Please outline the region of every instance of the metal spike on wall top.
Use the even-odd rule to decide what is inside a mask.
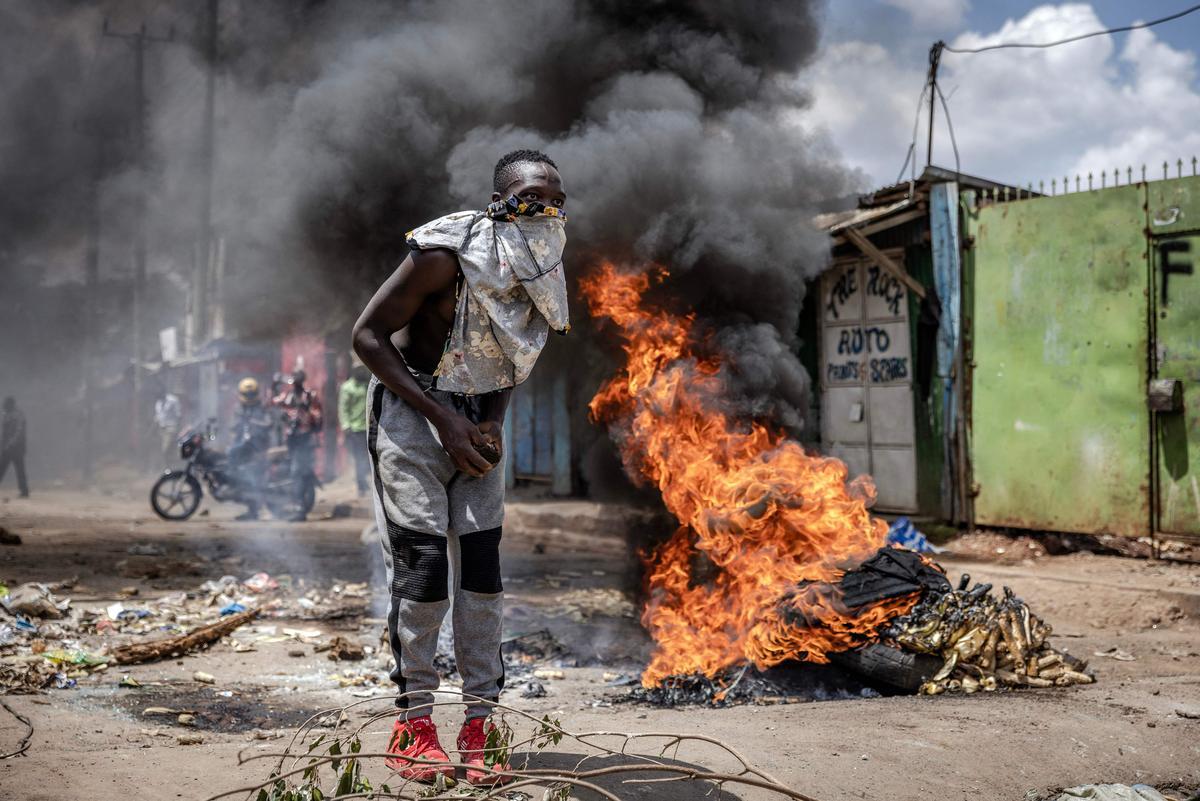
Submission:
[[[1127,184],[1133,184],[1132,177],[1132,167],[1128,165],[1127,170]]]
[[[1177,161],[1177,177],[1180,178],[1182,177],[1182,173],[1183,161],[1180,157]]]
[[[1091,172],[1089,172],[1087,178],[1088,176],[1088,188],[1090,192],[1093,188],[1093,176]]]
[[[1163,180],[1166,180],[1168,177],[1168,170],[1169,166],[1167,161],[1165,159],[1162,166],[1163,170]]]
[[[1053,196],[1057,194],[1056,190],[1057,184],[1057,179],[1052,177],[1051,184],[1051,195]]]
[[[1075,179],[1075,191],[1078,192],[1082,190],[1080,188],[1081,184],[1081,179],[1079,174],[1076,174]]]
[[[1194,178],[1197,174],[1197,157],[1193,156],[1191,160],[1192,170],[1192,175]]]
[[[1141,180],[1144,184],[1146,181],[1146,165],[1143,163],[1141,166]]]

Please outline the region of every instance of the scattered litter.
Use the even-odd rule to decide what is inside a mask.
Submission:
[[[924,534],[918,530],[909,518],[905,516],[901,516],[892,523],[887,536],[886,544],[921,553],[939,553],[945,550],[930,543]]]
[[[0,694],[28,694],[37,693],[49,686],[56,684],[58,677],[62,675],[53,665],[39,659],[0,662]]]
[[[45,659],[57,665],[68,665],[88,667],[95,667],[107,664],[108,658],[91,654],[81,649],[69,650],[55,649],[41,654]]]
[[[221,616],[225,616],[243,612],[246,612],[246,607],[240,603],[236,602],[233,602],[221,608],[219,612]]]
[[[285,736],[283,732],[275,731],[268,731],[256,729],[246,733],[246,738],[250,740],[269,740],[280,739]]]
[[[522,698],[541,698],[546,696],[547,692],[545,686],[540,682],[534,679],[531,679],[522,686],[521,695]]]
[[[182,713],[180,712],[182,711],[166,707],[156,706],[150,706],[152,707],[147,707],[142,710],[142,715],[147,717],[162,716],[174,716]]]
[[[177,716],[177,721],[180,725],[189,726],[195,725],[196,719],[195,715],[190,713],[182,713]]]
[[[47,619],[61,619],[70,605],[70,600],[58,601],[45,584],[35,583],[24,583],[10,590],[3,604],[11,614]]]
[[[1095,651],[1094,656],[1109,658],[1119,661],[1136,661],[1136,657],[1127,651],[1114,646],[1104,651]]]
[[[0,545],[15,546],[21,545],[22,543],[21,537],[3,526],[0,526]]]
[[[533,674],[534,678],[546,680],[559,680],[563,679],[565,675],[562,670],[546,668],[534,669]]]
[[[118,683],[118,687],[127,688],[139,688],[143,686],[141,682],[127,674],[122,676],[122,677]]]
[[[131,555],[142,556],[165,556],[165,550],[159,545],[151,543],[139,543],[127,547],[127,553]]]
[[[279,581],[270,577],[266,572],[260,572],[255,574],[245,581],[243,585],[249,592],[260,593],[279,588]]]
[[[328,658],[332,661],[356,661],[364,659],[365,655],[363,646],[352,642],[338,635],[328,642],[317,646],[313,649],[315,653],[328,652]]]
[[[287,653],[289,657],[296,658],[303,658],[308,654],[302,649],[290,649]]]
[[[195,671],[192,677],[194,681],[207,684],[216,684],[216,678],[211,674],[201,671]]]
[[[555,607],[559,610],[556,614],[568,616],[573,620],[580,623],[587,622],[596,615],[633,618],[636,616],[634,603],[623,591],[613,588],[574,589],[561,594],[555,600]],[[550,586],[557,586],[553,581]]]
[[[151,612],[147,609],[141,608],[126,608],[123,603],[117,602],[106,607],[106,613],[109,619],[113,621],[127,621],[138,620],[150,616]]]
[[[1116,784],[1092,784],[1065,789],[1054,801],[1074,801],[1078,799],[1087,799],[1097,801],[1166,801],[1165,797],[1152,787],[1144,784],[1138,784],[1131,786]]]
[[[1177,708],[1174,713],[1179,717],[1191,720],[1200,720],[1200,711],[1194,711]]]
[[[204,741],[202,736],[198,734],[183,734],[177,736],[176,739],[177,744],[182,745],[198,745],[203,743]]]

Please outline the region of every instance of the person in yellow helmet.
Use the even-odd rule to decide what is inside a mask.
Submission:
[[[274,421],[261,401],[259,382],[254,377],[246,377],[238,383],[239,409],[233,425],[233,443],[228,452],[231,468],[239,472],[249,489],[246,500],[247,510],[237,520],[258,520],[261,500],[260,484],[265,468],[263,457],[270,444]]]

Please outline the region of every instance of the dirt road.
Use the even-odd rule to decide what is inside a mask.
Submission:
[[[1055,628],[1054,643],[1091,660],[1099,681],[1092,686],[968,696],[854,698],[813,703],[716,709],[658,709],[613,702],[625,693],[605,673],[636,670],[649,647],[631,615],[637,578],[626,535],[640,523],[585,504],[516,506],[505,532],[507,627],[512,635],[547,628],[571,649],[560,678],[545,679],[546,697],[522,698],[518,687],[504,700],[537,716],[553,714],[570,730],[701,732],[730,742],[780,780],[817,799],[1020,799],[1040,797],[1056,788],[1095,781],[1200,786],[1200,571],[1197,566],[1076,554],[1005,564],[943,558],[952,578],[965,569],[976,579],[1012,585]],[[292,525],[232,522],[236,508],[209,506],[210,514],[179,525],[153,519],[141,498],[52,492],[27,500],[0,500],[0,524],[21,535],[23,545],[0,547],[0,581],[54,581],[78,577],[68,594],[79,607],[104,608],[134,584],[142,602],[230,574],[243,578],[260,571],[322,589],[337,583],[373,581],[375,597],[365,616],[322,620],[263,619],[202,654],[83,677],[76,688],[4,699],[36,727],[28,755],[0,762],[0,799],[71,801],[75,799],[200,799],[266,778],[265,762],[238,765],[238,756],[279,750],[278,738],[314,711],[388,693],[386,686],[362,678],[381,675],[372,655],[365,662],[333,662],[313,649],[336,633],[370,647],[378,642],[381,582],[376,545],[361,542],[362,515]],[[628,799],[685,799],[704,797],[697,786],[651,784],[615,786]],[[23,728],[0,711],[0,753],[12,750]],[[146,716],[148,706],[194,713],[194,726],[180,726],[175,716]],[[437,717],[448,739],[457,729],[457,712],[443,708]],[[699,765],[722,764],[711,752],[698,750],[678,756]],[[728,787],[725,799],[766,798],[761,792]],[[280,636],[286,627],[321,630],[316,637]],[[561,754],[538,757],[548,765],[580,750],[564,743]],[[378,725],[366,744],[382,750],[387,734]],[[199,734],[200,744],[178,745],[183,734]],[[1129,661],[1093,655],[1116,648]],[[214,676],[214,685],[194,681],[197,670]],[[125,674],[143,686],[118,686]]]

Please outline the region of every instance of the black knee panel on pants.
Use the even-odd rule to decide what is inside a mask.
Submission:
[[[503,590],[501,576],[499,549],[502,528],[497,528],[466,534],[459,537],[461,557],[461,587],[465,590],[478,593],[498,593]]]
[[[418,602],[429,602],[448,600],[448,569],[447,542],[445,537],[417,532],[389,525],[388,531],[393,563],[392,596]]]

